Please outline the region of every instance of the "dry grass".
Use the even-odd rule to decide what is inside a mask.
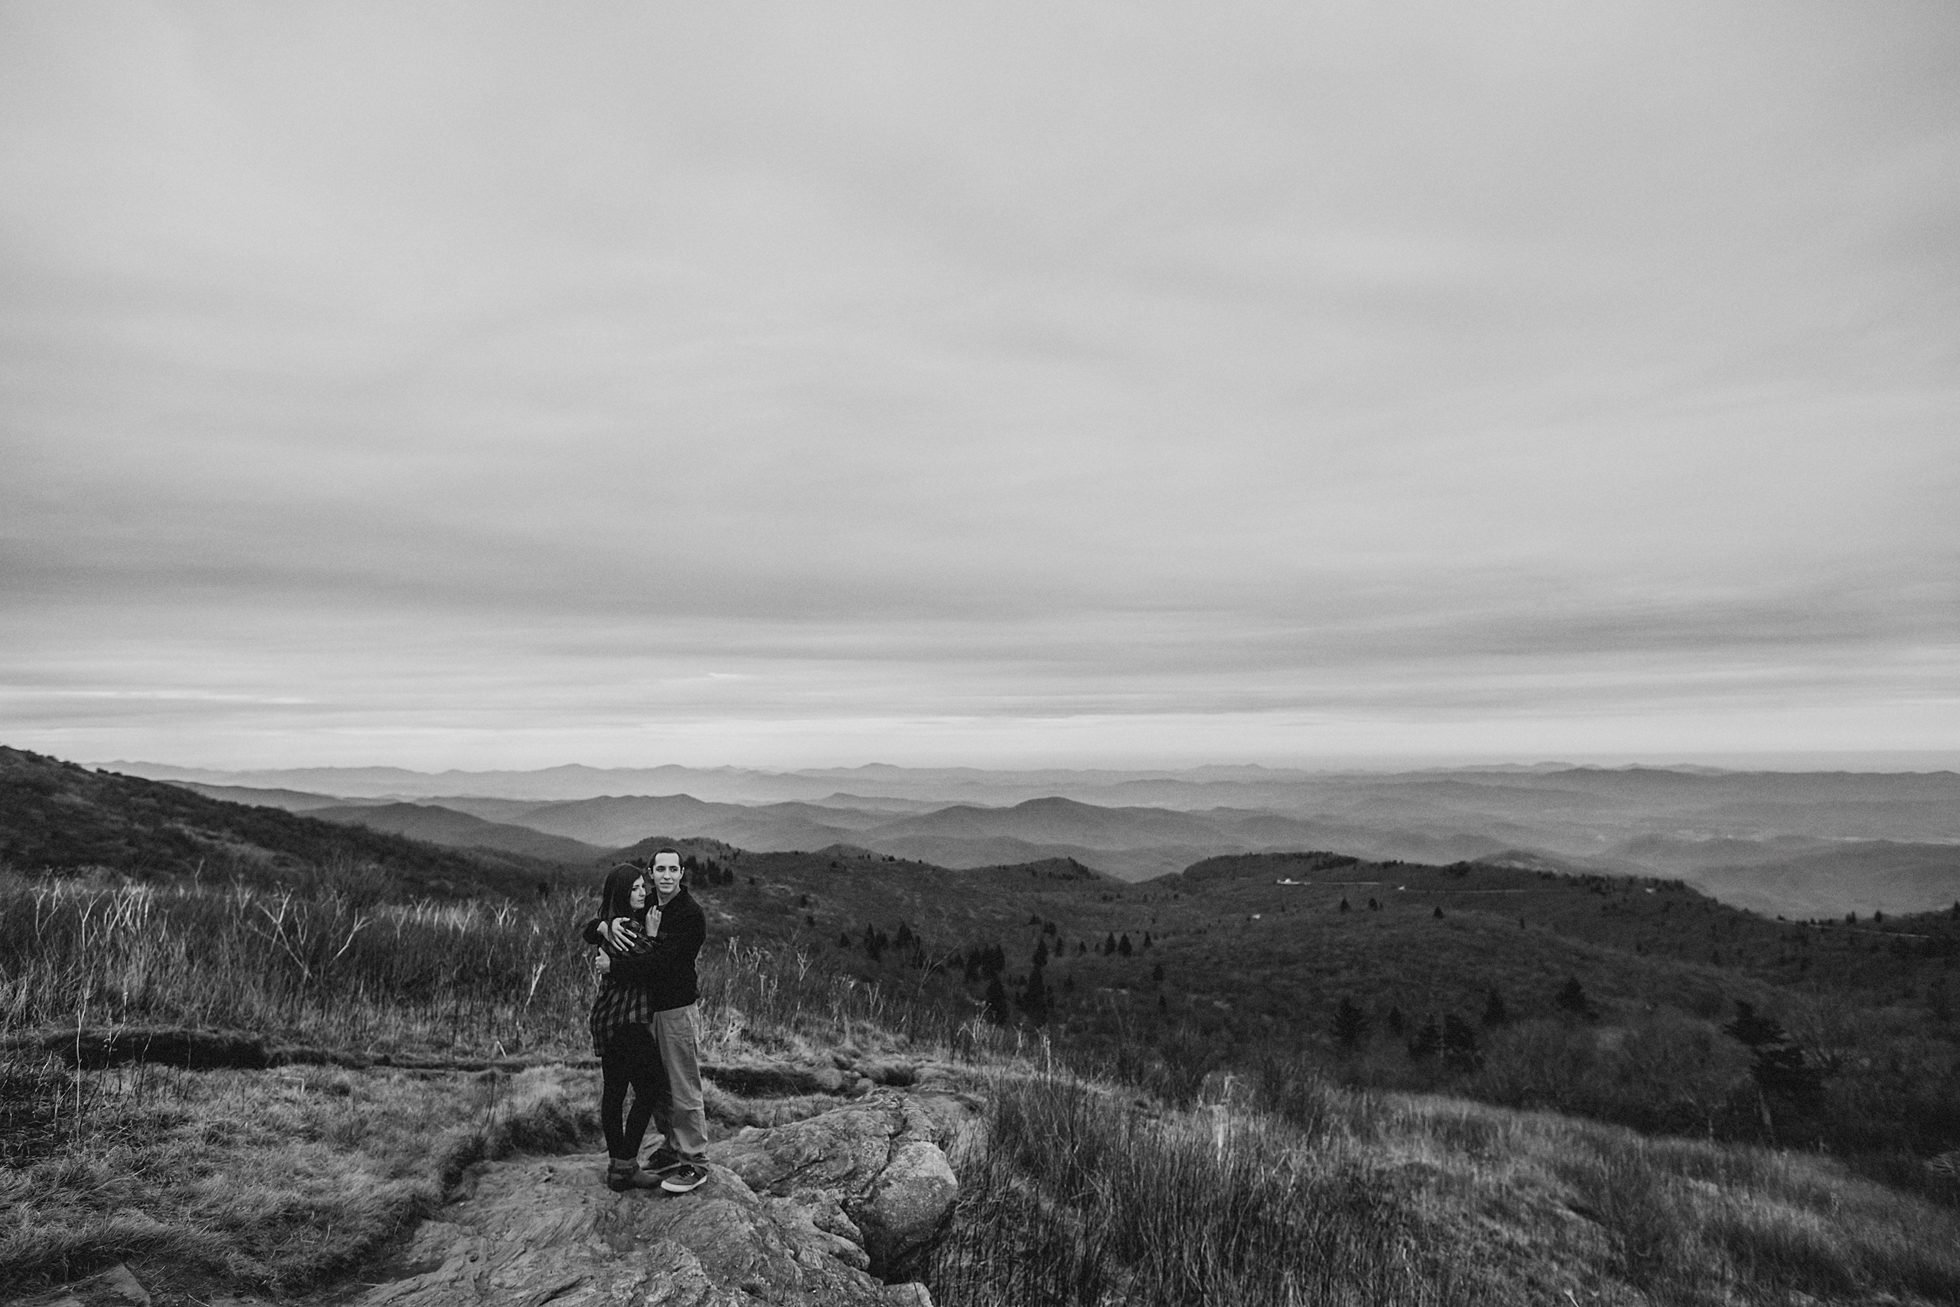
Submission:
[[[571,945],[587,901],[567,896],[534,903],[376,904],[358,908],[338,895],[313,901],[240,884],[220,887],[193,884],[104,886],[68,880],[32,880],[0,871],[0,1029],[152,1024],[242,1030],[286,1041],[373,1052],[458,1052],[487,1058],[536,1047],[565,1047],[580,1029],[593,985],[583,952]]]
[[[1472,1303],[1487,1300],[1449,1264],[1449,1232],[1431,1227],[1363,1151],[1325,1146],[1273,1117],[1236,1111],[1164,1113],[1136,1102],[1129,1090],[1050,1073],[1031,1076],[999,1075],[989,1090],[986,1124],[955,1157],[964,1187],[955,1229],[936,1252],[927,1277],[937,1301],[957,1307],[1047,1303],[1216,1304]]]
[[[15,1095],[38,1088],[52,1100],[39,1116],[46,1125],[0,1174],[6,1218],[0,1229],[0,1282],[23,1287],[84,1274],[117,1259],[170,1268],[174,1273],[279,1291],[301,1288],[358,1264],[439,1203],[464,1166],[518,1149],[569,1147],[589,1126],[592,1075],[557,1068],[469,1075],[310,1067],[267,1072],[195,1072],[134,1064],[77,1078],[65,1069],[13,1067],[8,1086]]]
[[[808,956],[726,942],[704,953],[702,1014],[709,1058],[761,1053],[821,1060],[834,1050],[909,1049],[962,1059],[992,1074],[988,1115],[955,1157],[965,1190],[954,1230],[930,1269],[936,1299],[949,1307],[1055,1303],[1771,1303],[1798,1300],[1960,1302],[1960,1218],[1812,1155],[1704,1142],[1649,1139],[1619,1128],[1452,1099],[1337,1089],[1310,1061],[1270,1059],[1234,1078],[1191,1071],[1142,1090],[1130,1079],[1060,1070],[1041,1041],[826,971]],[[583,1033],[592,980],[573,938],[583,899],[494,908],[303,901],[237,887],[119,888],[0,876],[0,1035],[142,1022],[225,1027],[327,1048],[483,1057],[520,1051],[561,1062],[511,1076],[309,1066],[194,1073],[138,1064],[91,1072],[39,1051],[0,1057],[0,1284],[70,1278],[118,1258],[220,1283],[294,1292],[366,1259],[442,1199],[464,1165],[516,1148],[565,1149],[590,1138],[595,1090]]]
[[[1793,1301],[1796,1294],[1825,1301],[1865,1302],[1887,1295],[1905,1302],[1960,1302],[1960,1214],[1856,1177],[1831,1157],[1723,1143],[1650,1139],[1626,1130],[1547,1113],[1516,1112],[1455,1099],[1414,1097],[1382,1100],[1374,1146],[1409,1174],[1419,1176],[1423,1204],[1454,1222],[1484,1221],[1520,1269],[1532,1262],[1569,1268],[1566,1282],[1583,1300],[1585,1284],[1664,1303],[1717,1304]]]
[[[983,1132],[956,1159],[966,1187],[956,1228],[931,1269],[935,1300],[952,1307],[1034,1303],[1647,1303],[1727,1305],[1802,1301],[1936,1303],[1960,1301],[1960,1221],[1954,1212],[1859,1179],[1831,1159],[1728,1144],[1648,1139],[1623,1129],[1440,1097],[1356,1094],[1331,1087],[1306,1067],[1252,1086],[1254,1101],[1178,1111],[1138,1104],[1131,1089],[1059,1075],[997,1075]],[[1230,1101],[1235,1094],[1214,1079],[1210,1091]]]

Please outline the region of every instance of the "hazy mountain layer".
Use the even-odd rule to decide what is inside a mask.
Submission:
[[[979,867],[1044,858],[1071,858],[1127,879],[1143,880],[1222,853],[1323,849],[1356,856],[1441,863],[1502,856],[1574,870],[1685,878],[1737,903],[1790,917],[1930,909],[1960,900],[1960,776],[1954,773],[1728,772],[1704,768],[1499,767],[1400,773],[1319,773],[1247,767],[1160,771],[999,771],[870,767],[784,772],[668,767],[633,770],[562,767],[542,771],[420,774],[393,769],[320,769],[232,776],[153,767],[151,774],[181,773],[203,786],[250,781],[280,788],[259,801],[294,809],[331,803],[325,796],[411,795],[481,819],[609,849],[658,836],[711,838],[756,851],[810,850],[838,843],[954,867]]]
[[[307,815],[327,821],[397,834],[447,847],[499,850],[570,866],[587,867],[607,860],[608,849],[518,825],[493,822],[435,805],[373,803],[361,805],[313,809]]]

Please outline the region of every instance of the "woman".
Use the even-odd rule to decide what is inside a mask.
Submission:
[[[601,978],[590,1021],[594,1050],[602,1065],[600,1117],[610,1159],[604,1182],[615,1191],[658,1187],[660,1179],[641,1170],[637,1159],[645,1132],[666,1092],[666,1079],[650,1024],[653,1013],[648,985],[659,916],[656,907],[649,922],[648,903],[654,888],[644,869],[623,863],[608,872],[602,895],[600,919],[586,926],[585,938],[602,949],[596,961]],[[629,1088],[633,1099],[630,1111],[626,1105]]]

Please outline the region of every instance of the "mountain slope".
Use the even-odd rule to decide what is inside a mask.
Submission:
[[[106,868],[147,876],[177,874],[289,878],[327,869],[364,878],[377,891],[436,896],[533,892],[541,876],[557,877],[558,868],[514,855],[470,855],[363,828],[341,826],[270,807],[248,806],[207,798],[176,785],[96,771],[0,745],[0,862],[24,870]]]

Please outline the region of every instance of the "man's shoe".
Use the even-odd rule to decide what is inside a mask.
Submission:
[[[625,1192],[635,1189],[651,1189],[661,1184],[658,1178],[641,1170],[635,1159],[610,1159],[605,1181],[608,1188],[616,1192]]]
[[[685,1160],[681,1155],[663,1146],[651,1153],[644,1164],[645,1170],[659,1174],[682,1164]]]
[[[681,1163],[662,1173],[659,1183],[663,1191],[676,1194],[688,1192],[700,1186],[710,1177],[706,1167],[692,1163]]]

